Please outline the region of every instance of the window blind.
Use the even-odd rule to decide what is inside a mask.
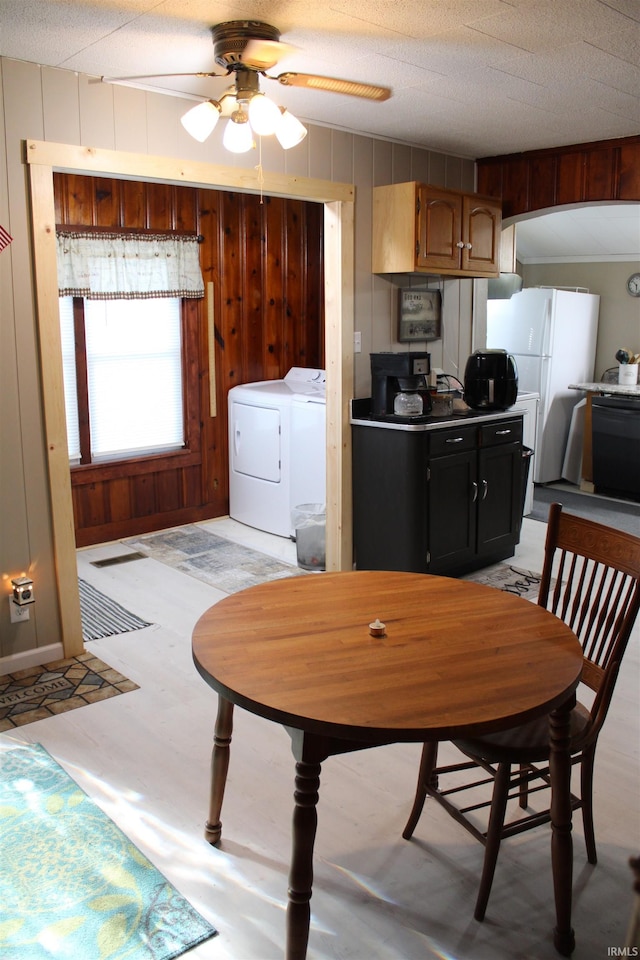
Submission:
[[[184,444],[180,318],[180,299],[85,301],[85,326],[92,460],[115,459],[179,448]]]
[[[83,301],[87,368],[88,408],[91,441],[90,462],[122,459],[180,449],[185,445],[182,365],[181,300],[177,298],[152,300]],[[73,310],[73,297],[64,297],[59,300],[68,445],[70,463],[79,463],[81,455]],[[84,461],[89,461],[88,451],[84,451]]]

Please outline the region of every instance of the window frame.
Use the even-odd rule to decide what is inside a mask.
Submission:
[[[82,456],[90,449],[89,415],[84,317],[84,298],[73,297],[76,370],[81,463],[70,465],[72,485],[75,478],[84,484],[124,476],[134,476],[165,469],[200,464],[201,458],[199,379],[197,375],[200,301],[196,299],[181,298],[180,313],[182,348],[181,354],[183,395],[184,446],[178,449],[96,462],[83,462]]]

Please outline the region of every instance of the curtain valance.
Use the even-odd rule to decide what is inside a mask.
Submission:
[[[200,266],[197,237],[159,234],[141,234],[97,233],[57,230],[57,251],[59,295],[107,300],[167,297],[198,298],[204,296],[204,284]]]

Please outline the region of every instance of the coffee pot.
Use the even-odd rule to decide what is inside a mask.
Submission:
[[[398,416],[421,416],[424,412],[424,401],[419,389],[423,386],[421,377],[413,377],[409,378],[398,378],[398,388],[399,392],[395,394],[393,410],[394,414]]]

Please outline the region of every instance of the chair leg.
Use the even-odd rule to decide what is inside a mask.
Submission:
[[[583,826],[588,862],[592,864],[597,864],[597,856],[595,840],[592,797],[593,793],[593,779],[595,755],[595,743],[583,750],[580,775],[581,779],[581,793]]]
[[[518,794],[520,808],[526,809],[528,805],[528,787],[529,783],[526,775],[529,769],[527,765],[521,763],[519,768],[520,778],[520,782]]]
[[[481,922],[484,918],[493,880],[502,835],[508,796],[510,776],[510,763],[500,763],[497,768],[495,778],[488,828],[486,838],[484,864],[474,915],[476,920]]]
[[[411,813],[402,834],[403,838],[407,840],[411,838],[421,814],[427,794],[426,786],[431,782],[437,759],[438,747],[438,742],[429,742],[424,744],[422,752],[415,798]]]

